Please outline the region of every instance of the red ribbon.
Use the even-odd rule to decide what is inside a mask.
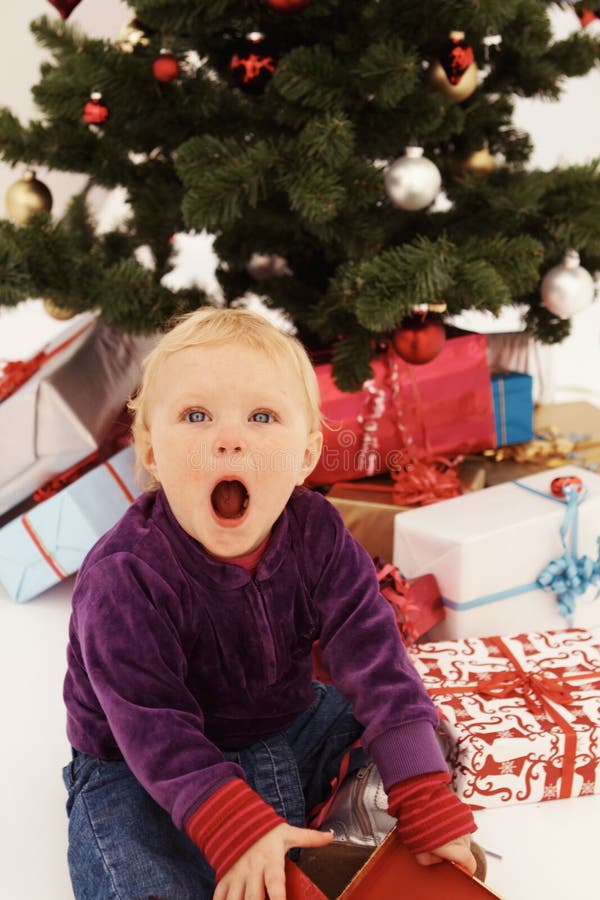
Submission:
[[[392,499],[395,504],[403,506],[421,506],[458,496],[464,493],[464,487],[460,481],[455,467],[462,461],[462,456],[452,460],[437,457],[426,460],[413,458],[399,469],[392,469],[390,473],[394,483],[392,490]]]
[[[536,714],[542,709],[561,729],[565,738],[561,784],[559,798],[571,797],[573,778],[575,769],[577,732],[563,716],[558,712],[553,704],[558,704],[567,709],[573,707],[575,700],[572,693],[583,682],[595,686],[600,686],[600,675],[592,672],[575,674],[566,679],[539,672],[531,672],[524,668],[502,638],[496,636],[484,639],[495,645],[510,662],[515,669],[504,672],[493,673],[466,685],[452,685],[436,688],[426,688],[431,696],[450,694],[476,693],[489,698],[502,698],[521,693],[521,698],[529,710]]]
[[[61,580],[67,577],[70,573],[63,569],[59,562],[55,559],[50,551],[45,545],[40,535],[35,531],[27,514],[21,516],[21,522],[34,545],[46,563]],[[135,498],[109,460],[105,461],[101,464],[105,468],[121,490],[129,503],[133,502]],[[77,480],[74,477],[72,481]]]
[[[90,327],[92,323],[87,324],[49,352],[43,349],[34,356],[24,361],[5,361],[0,376],[0,402],[6,399],[14,393],[36,373],[46,362],[65,349]]]

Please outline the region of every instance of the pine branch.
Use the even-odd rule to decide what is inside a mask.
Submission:
[[[176,163],[176,170],[187,191],[183,204],[183,213],[187,226],[201,230],[226,227],[242,215],[247,208],[254,209],[266,192],[266,175],[274,163],[275,149],[264,140],[246,144],[233,139],[219,140],[211,136],[191,138],[180,147]]]
[[[371,340],[368,332],[356,326],[354,329],[348,329],[344,337],[335,344],[333,352],[334,380],[341,391],[355,391],[361,388],[365,380],[374,376],[370,364],[372,353]]]

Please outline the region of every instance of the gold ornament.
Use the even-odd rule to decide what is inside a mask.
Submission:
[[[43,211],[50,212],[52,207],[53,199],[48,187],[36,178],[33,170],[27,170],[22,178],[12,184],[6,192],[5,203],[8,216],[13,223],[20,226],[25,224],[36,214]]]
[[[133,52],[137,45],[148,46],[150,42],[149,34],[146,28],[137,17],[133,16],[123,24],[119,32],[118,38],[115,42],[116,47],[124,52]]]
[[[455,177],[459,177],[464,174],[468,174],[477,177],[484,178],[493,172],[496,166],[496,161],[486,145],[480,149],[471,153],[467,157],[455,159],[449,161],[449,167],[452,173]]]
[[[46,313],[56,320],[66,320],[71,318],[76,314],[74,310],[56,305],[51,299],[43,299],[43,307]]]
[[[447,72],[439,59],[435,59],[430,65],[427,78],[429,85],[458,103],[468,98],[478,86],[479,80],[478,68],[474,60],[469,63],[456,81],[449,79]],[[462,67],[460,57],[472,58],[472,50],[464,43],[465,33],[461,31],[450,31],[448,45],[445,49],[445,56],[453,62],[456,60],[460,72]]]

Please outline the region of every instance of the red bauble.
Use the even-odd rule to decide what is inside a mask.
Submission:
[[[581,493],[583,489],[583,484],[582,479],[577,476],[563,476],[552,479],[551,486],[551,491],[554,496],[561,498],[566,497],[568,492],[565,492],[565,488],[572,487],[577,493]]]
[[[84,105],[82,117],[85,122],[90,125],[98,125],[104,123],[109,117],[109,109],[107,105],[102,102],[100,93],[92,93],[89,101]]]
[[[236,86],[246,93],[256,95],[262,94],[273,75],[277,64],[277,57],[261,32],[251,32],[238,42],[237,48],[230,61],[230,70],[231,76]]]
[[[444,70],[451,85],[457,85],[468,68],[474,61],[474,54],[472,48],[465,42],[463,32],[451,32],[449,39],[440,52],[439,57],[439,61]]]
[[[154,77],[161,82],[168,82],[172,81],[178,77],[180,73],[180,68],[179,64],[173,55],[168,50],[162,49],[159,56],[154,62],[152,68]]]
[[[582,27],[586,27],[593,22],[600,18],[600,9],[592,10],[584,6],[577,14],[580,20]]]
[[[311,0],[265,0],[266,5],[274,11],[288,13],[295,13],[303,10],[310,5]]]
[[[409,363],[417,365],[425,364],[435,358],[443,348],[446,339],[445,330],[442,318],[438,314],[427,313],[423,314],[414,314],[406,317],[394,331],[391,338],[393,347],[398,356]]]
[[[81,1],[82,0],[48,0],[59,12],[63,19],[67,19],[70,14]]]

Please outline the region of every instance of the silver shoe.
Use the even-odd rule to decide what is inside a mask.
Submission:
[[[334,840],[372,848],[379,846],[396,823],[396,819],[387,813],[388,800],[378,770],[372,761],[346,778],[337,792],[324,820],[318,830],[333,830]]]

